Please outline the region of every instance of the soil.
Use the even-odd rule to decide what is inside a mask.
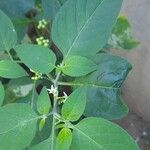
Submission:
[[[128,116],[123,119],[122,119],[118,121],[116,121],[119,125],[123,127],[126,131],[128,131],[129,134],[133,136],[136,141],[139,145],[141,150],[150,150],[150,122],[148,122],[144,120],[136,114],[132,112],[130,112]]]

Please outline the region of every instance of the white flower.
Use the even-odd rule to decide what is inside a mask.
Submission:
[[[63,103],[65,103],[68,97],[68,95],[64,92],[63,91],[64,97],[63,95],[64,98]]]
[[[30,68],[30,71],[34,73],[35,73],[35,71]]]
[[[64,96],[60,97],[60,99],[58,103],[59,104],[65,103],[68,97],[68,95],[64,92],[63,91]]]
[[[54,97],[57,97],[58,95],[58,90],[56,86],[55,88],[52,84],[50,89],[47,89],[49,93],[54,95]]]

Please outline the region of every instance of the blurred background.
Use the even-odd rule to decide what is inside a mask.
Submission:
[[[140,145],[141,150],[150,150],[150,45],[150,0],[124,0],[123,6],[121,12],[121,17],[119,21],[121,22],[120,26],[118,25],[121,29],[125,23],[126,24],[125,29],[120,35],[115,35],[115,31],[112,35],[111,39],[112,38],[107,46],[111,48],[110,52],[114,54],[125,58],[129,60],[133,66],[133,69],[130,73],[123,87],[123,95],[126,102],[130,108],[130,112],[128,116],[116,122],[119,124],[133,136]],[[46,0],[42,0],[44,9],[44,14],[38,14],[38,10],[40,13],[41,5],[38,4],[42,1],[40,0],[15,0],[16,2],[14,6],[14,1],[10,0],[0,0],[0,8],[10,17],[14,24],[16,28],[18,34],[19,42],[28,43],[32,42],[38,44],[36,40],[38,36],[36,29],[39,20],[43,18],[53,20],[57,12],[60,8],[60,5],[52,0],[51,4],[47,5]],[[23,99],[26,95],[28,99],[31,96],[32,84],[31,80],[25,78],[22,80],[13,80],[10,82],[6,80],[1,79],[5,85],[6,94],[5,101],[7,103],[13,102],[20,99],[24,102],[25,98]],[[43,35],[45,39],[49,39],[49,47],[53,47],[53,49],[57,51],[50,38],[46,30]],[[8,59],[8,56],[4,52],[0,52],[0,59]],[[51,20],[48,27],[51,28]],[[37,6],[35,8],[35,1],[37,2]],[[139,45],[135,38],[140,42]],[[119,46],[121,47],[117,49],[116,45]],[[130,29],[133,33],[133,36],[130,32]],[[60,0],[61,2],[66,1],[64,0]],[[126,15],[127,19],[124,19]],[[131,28],[128,23],[128,22],[129,21]],[[51,8],[51,10],[48,9]]]
[[[133,32],[135,37],[140,41],[140,43],[138,47],[130,51],[123,51],[113,50],[113,53],[125,57],[130,61],[133,66],[133,70],[130,73],[127,79],[123,88],[124,98],[130,108],[130,113],[127,117],[120,121],[118,122],[133,135],[139,143],[142,150],[150,150],[150,0],[124,0],[122,11],[123,14],[126,15],[132,27]]]

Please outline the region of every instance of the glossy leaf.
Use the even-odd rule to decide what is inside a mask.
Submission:
[[[119,90],[121,89],[104,89],[97,87],[92,87],[88,89],[87,94],[87,103],[86,108],[84,114],[87,116],[103,117],[103,118],[111,120],[114,120],[122,118],[128,114],[129,110],[127,106],[123,100],[121,91]]]
[[[73,139],[71,147],[71,150],[85,150],[89,149],[96,150],[139,150],[137,143],[135,142],[129,134],[120,127],[119,126],[112,123],[103,119],[97,118],[89,118],[82,120],[80,123],[75,126],[74,127],[73,135]]]
[[[0,62],[0,76],[6,78],[11,78],[9,79],[17,78],[25,76],[27,76],[27,74],[23,68],[15,62],[7,60],[3,60],[1,61]]]
[[[128,108],[122,99],[121,94],[120,88],[126,78],[126,77],[131,69],[131,65],[125,60],[119,57],[106,54],[100,54],[96,56],[95,61],[97,65],[98,63],[98,70],[94,72],[87,76],[76,80],[76,84],[80,86],[83,85],[88,86],[87,95],[87,103],[85,111],[84,115],[88,116],[97,116],[112,120],[114,119],[118,119],[124,116],[128,113]]]
[[[1,82],[0,83],[0,107],[3,103],[4,97],[5,97],[5,93],[4,88]]]
[[[51,108],[51,104],[49,96],[46,88],[44,87],[41,92],[38,98],[37,103],[37,109],[40,114],[44,115],[48,115],[49,112]]]
[[[1,149],[6,150],[11,148],[11,150],[22,149],[24,149],[30,143],[34,136],[36,131],[36,127],[37,121],[39,117],[34,113],[29,105],[23,104],[11,104],[0,108],[0,145]]]
[[[9,51],[12,48],[16,45],[17,39],[17,35],[15,31],[14,27],[11,21],[7,15],[5,14],[0,10],[0,20],[1,18],[0,25],[0,50],[4,51],[5,50]]]
[[[77,121],[80,118],[84,111],[86,103],[86,88],[85,88],[79,87],[81,88],[76,89],[67,99],[62,108],[61,114],[62,112],[62,117],[67,120],[73,121]]]
[[[107,0],[74,0],[68,0],[62,7],[56,16],[56,17],[53,24],[52,31],[52,38],[54,42],[62,52],[65,58],[70,55],[79,55],[83,56],[90,57],[100,50],[101,49],[102,49],[107,42],[117,18],[122,2],[122,0],[113,1]]]
[[[63,73],[70,76],[75,77],[82,76],[86,75],[95,70],[96,70],[97,66],[94,62],[89,59],[85,58],[87,57],[75,56],[71,56],[67,58],[65,62],[65,64],[62,68]]]
[[[72,140],[72,133],[70,129],[68,128],[63,128],[59,133],[56,140],[56,150],[70,150],[70,148]]]
[[[36,72],[43,73],[47,74],[48,73],[52,71],[55,67],[56,56],[55,55],[51,50],[43,46],[36,45],[30,44],[21,44],[23,45],[19,45],[15,47],[15,52],[16,50],[17,54],[23,63],[24,63],[31,69]]]

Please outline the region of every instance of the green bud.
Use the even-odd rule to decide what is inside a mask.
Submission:
[[[41,131],[42,130],[44,126],[46,121],[45,122],[45,118],[44,118],[40,120],[39,127],[39,131]]]

